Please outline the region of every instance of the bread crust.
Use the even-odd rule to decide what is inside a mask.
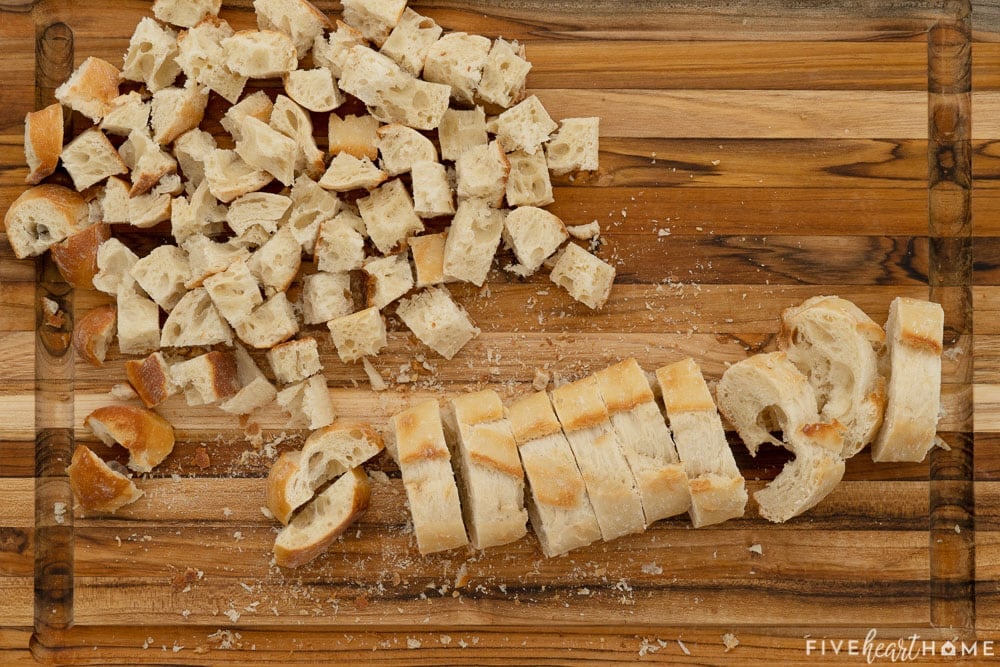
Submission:
[[[606,423],[609,417],[608,411],[601,399],[597,378],[593,376],[589,376],[562,386],[551,392],[552,402],[564,430],[568,433],[574,431],[595,427]]]
[[[137,472],[144,473],[149,472],[170,454],[175,442],[174,428],[161,416],[149,409],[135,406],[112,405],[96,409],[85,418],[84,423],[106,444],[118,443],[130,451],[128,467]]]
[[[81,194],[62,186],[51,184],[40,184],[27,190],[17,197],[4,215],[4,228],[15,255],[19,260],[38,255],[80,229],[89,216],[89,206]],[[45,233],[41,231],[39,222],[42,218],[47,221]],[[28,213],[32,210],[36,211],[34,215]]]
[[[618,363],[601,370],[595,374],[600,386],[600,392],[609,414],[628,411],[643,403],[649,403],[654,401],[653,394],[645,375],[635,358],[629,358]]]
[[[140,399],[147,408],[151,408],[161,403],[176,392],[176,388],[170,377],[169,367],[161,353],[156,352],[141,360],[129,360],[125,362],[126,377]]]
[[[93,288],[93,277],[98,272],[97,257],[97,250],[100,245],[111,237],[110,225],[102,223],[96,223],[70,236],[63,241],[54,245],[50,248],[51,256],[61,274],[71,286],[78,288]]]
[[[27,114],[25,120],[25,153],[30,171],[24,181],[29,184],[36,184],[55,171],[62,148],[64,135],[64,125],[63,108],[61,104],[55,103],[43,109]]]
[[[70,486],[79,504],[87,510],[113,513],[122,507],[136,501],[144,494],[130,478],[114,470],[85,445],[78,445],[74,451],[70,464],[67,468]]]
[[[553,409],[549,398],[546,392],[538,392],[521,399],[510,406],[507,411],[508,416],[516,442],[520,446],[533,440],[557,433],[561,433],[561,427]]]
[[[451,456],[443,437],[439,431],[428,427],[435,419],[439,419],[439,406],[436,399],[419,404],[394,418],[397,437],[397,452],[400,465],[409,464],[424,460],[435,460],[442,459],[449,460]]]
[[[693,358],[688,358],[660,368],[655,371],[656,376],[662,391],[662,395],[667,413],[702,411],[713,411],[717,408],[711,394]]]
[[[117,308],[111,304],[104,304],[93,309],[76,322],[73,333],[73,342],[76,353],[94,366],[102,366],[110,343],[115,334],[117,325]]]

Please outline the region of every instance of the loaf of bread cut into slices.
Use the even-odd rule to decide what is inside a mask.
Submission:
[[[115,469],[95,454],[86,445],[77,445],[67,470],[71,489],[79,505],[88,510],[113,513],[122,507],[138,500],[144,494],[127,475]]]
[[[160,415],[146,408],[134,406],[114,405],[97,408],[85,418],[84,423],[101,441],[108,445],[119,444],[129,450],[128,468],[139,473],[147,473],[164,460],[173,450],[175,439],[173,427]]]
[[[477,549],[483,549],[516,541],[526,534],[527,514],[524,508],[524,475],[510,424],[504,417],[501,399],[495,391],[484,390],[458,396],[449,400],[445,422],[448,426],[453,462],[461,498],[461,503],[471,543]]]
[[[369,506],[371,492],[368,477],[362,468],[356,468],[343,475],[317,496],[277,535],[274,546],[275,562],[279,567],[294,568],[307,563],[326,551],[330,544],[358,519],[362,516]]]
[[[552,403],[586,484],[587,490],[605,542],[628,534],[642,532],[647,524],[635,479],[626,459],[623,446],[616,434],[601,396],[597,379],[592,375],[560,387],[551,392]]]
[[[761,443],[767,442],[790,450],[795,456],[769,484],[754,494],[761,516],[773,522],[784,522],[812,508],[832,491],[842,478],[845,465],[840,455],[843,445],[844,428],[837,422],[821,423],[817,412],[815,395],[808,381],[788,359],[784,351],[751,356],[731,366],[723,375],[717,388],[718,409],[735,427],[750,453],[755,456]],[[783,441],[773,437],[772,432],[782,431]]]
[[[468,543],[457,486],[450,461],[451,457],[445,440],[438,401],[432,399],[418,404],[392,417],[395,451],[409,505],[419,552],[424,555],[456,548]]]
[[[507,414],[518,449],[528,485],[527,510],[534,531],[546,556],[553,557],[590,544],[601,538],[601,531],[582,476],[567,440],[553,411],[548,395],[543,391],[516,400],[508,407]]]
[[[104,361],[117,327],[117,308],[109,303],[96,307],[88,312],[75,323],[73,334],[73,343],[77,354],[95,366],[102,366]]]
[[[858,452],[875,437],[882,420],[885,403],[885,379],[879,374],[877,354],[884,344],[885,335],[881,327],[850,301],[834,296],[816,296],[783,312],[781,329],[778,336],[778,346],[809,380],[816,394],[820,416],[823,421],[837,420],[846,430],[843,458],[849,458]]]
[[[265,488],[266,506],[278,521],[287,525],[296,510],[305,505],[321,487],[331,480],[361,465],[378,455],[384,448],[383,439],[370,424],[355,421],[339,420],[311,433],[300,450],[282,453],[270,469]]]
[[[745,482],[738,468],[713,399],[699,367],[691,357],[657,369],[655,373],[676,447],[689,479],[688,483],[691,499],[689,514],[695,528],[720,523],[729,519],[743,516],[748,498]]]
[[[941,357],[943,349],[943,331],[944,313],[940,304],[924,300],[898,296],[891,302],[886,327],[886,344],[881,362],[887,368],[888,382],[887,401],[883,423],[872,445],[873,461],[922,461],[934,444],[941,407]]]
[[[683,513],[691,507],[687,476],[663,417],[656,403],[645,373],[633,357],[594,373],[598,387],[616,436],[631,470],[641,502],[647,526],[660,519]]]
[[[25,180],[28,184],[36,184],[54,172],[57,166],[59,157],[63,147],[63,108],[61,104],[56,103],[37,111],[28,113],[25,118],[24,149],[29,172]]]

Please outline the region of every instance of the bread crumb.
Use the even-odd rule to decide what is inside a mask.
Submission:
[[[388,386],[378,371],[367,357],[362,357],[362,363],[364,370],[368,377],[372,390],[377,392],[384,391],[388,388]]]
[[[737,647],[740,643],[736,636],[732,633],[726,633],[722,636],[722,640],[725,647],[725,652],[729,653],[728,652],[733,649]]]
[[[137,398],[137,395],[133,388],[127,383],[117,383],[111,387],[109,393],[113,399],[121,401],[128,401]]]
[[[566,231],[574,238],[582,240],[589,240],[598,238],[600,234],[600,227],[597,220],[593,220],[592,222],[585,224],[566,226]]]
[[[439,639],[440,643],[446,646],[451,644],[452,638],[448,635],[441,635]]]
[[[263,506],[259,508],[261,512],[264,517],[270,520],[275,520],[275,516],[267,507]]]
[[[53,505],[54,518],[57,524],[63,524],[65,521],[65,515],[67,508],[66,503],[60,502],[55,502]]]
[[[236,623],[239,619],[241,615],[237,610],[230,608],[223,613],[229,618],[231,622]]]
[[[641,569],[644,574],[653,575],[659,575],[663,573],[662,567],[659,566],[654,562],[643,564]]]
[[[207,469],[212,464],[206,448],[203,446],[196,449],[195,453],[192,458],[192,464],[202,470]]]
[[[232,516],[233,512],[233,510],[232,509],[228,507],[224,507],[222,511],[224,517],[228,517]]]
[[[956,523],[954,526],[954,531],[957,533],[955,534],[959,534],[961,533],[961,529],[960,525]]]
[[[421,648],[422,644],[420,640],[412,638],[407,638],[407,649],[417,649]]]
[[[686,655],[691,655],[690,651],[682,641],[678,639],[677,642],[682,652]]]
[[[763,549],[761,544],[756,543],[748,547],[748,551],[761,555],[763,554]]]
[[[544,370],[540,369],[535,369],[534,376],[532,383],[532,387],[537,391],[542,391],[547,387],[551,379],[551,374]]]

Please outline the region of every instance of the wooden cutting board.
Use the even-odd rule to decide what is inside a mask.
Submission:
[[[302,442],[275,408],[245,420],[171,400],[160,411],[177,426],[179,442],[171,457],[141,484],[146,496],[114,517],[54,513],[55,502],[72,503],[64,468],[76,441],[112,457],[121,455],[96,444],[81,422],[123,377],[123,358],[114,353],[102,370],[74,360],[63,332],[39,324],[42,298],[54,299],[76,318],[105,296],[66,288],[48,260],[20,261],[0,242],[0,662],[196,664],[213,661],[529,664],[592,661],[736,662],[841,660],[854,647],[916,636],[938,646],[953,638],[984,651],[1000,629],[1000,293],[998,281],[1000,95],[1000,14],[991,6],[954,2],[629,2],[511,0],[507,2],[413,2],[445,28],[520,40],[534,66],[528,82],[554,117],[601,116],[601,171],[556,181],[554,211],[569,225],[600,221],[603,242],[598,253],[618,268],[616,285],[606,309],[592,313],[539,275],[523,282],[496,270],[483,290],[453,287],[483,333],[449,363],[422,349],[394,323],[388,350],[375,361],[391,388],[374,394],[361,368],[340,364],[326,335],[316,330],[338,413],[385,427],[388,417],[419,399],[492,386],[507,399],[529,391],[537,371],[570,380],[632,355],[648,370],[692,354],[712,381],[736,360],[772,348],[781,310],[816,294],[840,294],[882,322],[894,296],[932,297],[946,308],[941,448],[920,464],[873,464],[866,451],[848,462],[844,483],[814,511],[780,526],[754,515],[695,531],[684,516],[660,522],[644,533],[546,560],[532,536],[505,548],[420,557],[412,536],[398,473],[388,460],[376,462],[372,510],[327,555],[294,572],[270,565],[275,525],[261,514],[263,479],[273,456]],[[0,210],[23,190],[23,114],[50,102],[54,88],[89,54],[118,62],[148,1],[0,0]],[[772,479],[786,459],[774,451],[752,459],[733,435],[734,452],[752,490]],[[253,26],[251,2],[225,4],[222,14],[237,27]]]

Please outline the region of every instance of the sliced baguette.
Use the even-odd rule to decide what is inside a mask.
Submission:
[[[29,172],[24,181],[29,184],[37,184],[55,171],[63,147],[64,125],[62,104],[55,103],[38,111],[28,113],[25,118],[24,141],[24,150]]]
[[[173,379],[170,365],[161,352],[155,352],[140,360],[129,360],[125,362],[125,371],[127,380],[139,398],[147,408],[152,408],[178,393],[181,388]]]
[[[94,366],[102,366],[117,328],[117,308],[111,304],[105,304],[96,307],[89,311],[75,323],[73,334],[73,344],[77,354]]]

